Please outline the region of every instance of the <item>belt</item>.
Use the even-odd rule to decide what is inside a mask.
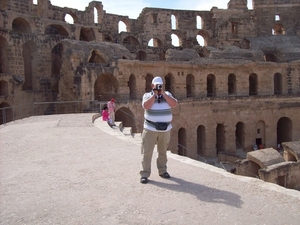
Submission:
[[[158,124],[156,122],[150,121],[146,119],[145,118],[146,122],[147,122],[155,126]],[[171,123],[169,122],[164,122],[168,125]]]

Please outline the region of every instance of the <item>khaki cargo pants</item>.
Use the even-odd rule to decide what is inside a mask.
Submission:
[[[159,175],[160,174],[164,174],[162,173],[167,172],[167,150],[169,143],[171,130],[164,132],[160,132],[152,131],[145,129],[144,128],[142,135],[142,144],[141,148],[142,160],[142,169],[140,172],[141,177],[145,177],[147,178],[150,176],[151,172],[151,162],[155,145],[157,144],[157,147],[158,157],[156,162]]]

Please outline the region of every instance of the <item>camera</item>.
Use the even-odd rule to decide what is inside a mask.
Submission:
[[[156,84],[154,91],[155,90],[161,90],[162,89],[162,85],[160,84]]]

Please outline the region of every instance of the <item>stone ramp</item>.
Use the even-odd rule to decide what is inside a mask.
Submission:
[[[172,177],[171,179],[163,179],[158,176],[155,166],[155,153],[153,157],[152,173],[149,184],[139,184],[140,156],[140,144],[134,142],[134,138],[121,134],[116,130],[92,123],[92,114],[69,114],[65,115],[42,116],[32,117],[0,126],[1,149],[0,154],[0,224],[86,224],[90,225],[107,224],[203,224],[266,224],[279,225],[286,224],[293,225],[299,224],[300,208],[300,195],[298,191],[286,189],[274,184],[264,182],[258,179],[236,176],[216,167],[183,157],[169,153],[168,170]]]

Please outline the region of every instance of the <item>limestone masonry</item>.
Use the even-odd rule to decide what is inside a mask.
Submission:
[[[123,125],[132,128],[133,134],[142,132],[143,113],[141,99],[144,92],[149,91],[152,78],[158,75],[164,79],[165,89],[171,92],[179,101],[179,106],[174,111],[172,138],[169,149],[174,153],[195,159],[213,157],[217,157],[234,162],[238,159],[234,173],[257,177],[289,188],[300,189],[300,169],[299,155],[300,123],[300,0],[253,0],[253,9],[247,9],[247,0],[229,0],[227,9],[212,7],[210,11],[180,10],[152,8],[144,8],[137,19],[132,19],[125,15],[115,15],[103,10],[102,2],[92,0],[83,11],[66,7],[62,8],[51,4],[50,0],[0,0],[0,110],[1,124],[24,117],[24,112],[34,105],[36,115],[73,112],[77,110],[89,112],[95,102],[101,105],[114,96],[117,104],[116,120],[122,121]],[[65,104],[59,106],[55,103],[77,101],[73,106]],[[242,159],[238,156],[241,151],[247,157]],[[72,17],[72,21],[66,22],[66,16]],[[121,24],[126,27],[123,32]],[[26,110],[20,105],[26,105]],[[269,164],[269,158],[273,163]]]

